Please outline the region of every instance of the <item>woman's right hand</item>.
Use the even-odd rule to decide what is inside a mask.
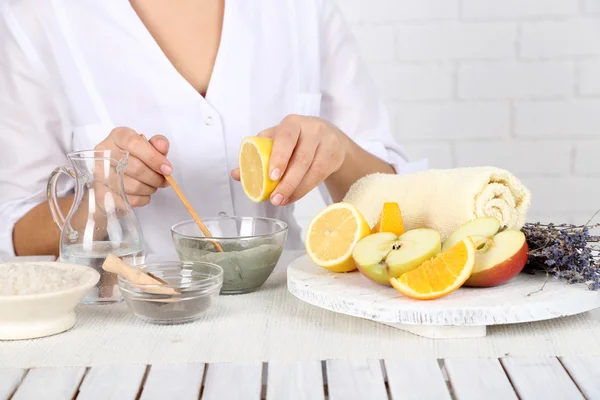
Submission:
[[[124,186],[128,201],[132,207],[142,207],[149,203],[152,195],[160,188],[168,186],[164,176],[172,174],[172,166],[166,157],[169,150],[169,142],[167,138],[161,135],[155,135],[148,141],[131,128],[119,127],[112,130],[108,137],[96,146],[94,150],[121,150],[129,152],[128,162],[124,172]]]

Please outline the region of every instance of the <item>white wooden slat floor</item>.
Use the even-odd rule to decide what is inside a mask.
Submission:
[[[512,399],[516,400],[517,396],[498,359],[480,358],[469,359],[461,358],[459,359],[445,359],[444,363],[450,379],[455,396],[459,400],[477,400],[481,399],[498,400],[508,400]]]
[[[142,382],[147,368],[145,365],[128,365],[124,366],[106,366],[92,367],[85,376],[79,390],[78,400],[127,400],[136,398],[142,386]]]
[[[365,399],[374,400],[388,400],[388,397],[380,361],[376,360],[353,361],[339,360],[329,360],[327,363],[327,376],[329,399],[334,400],[361,400]]]
[[[162,400],[166,399],[189,400],[197,400],[201,391],[205,368],[205,364],[199,363],[197,364],[191,364],[177,365],[179,364],[153,365],[149,370],[140,399],[143,400]]]
[[[584,356],[570,356],[568,357],[561,357],[560,360],[570,376],[587,399],[600,399],[600,357]]]
[[[585,399],[557,358],[553,357],[528,358],[512,357],[508,357],[501,360],[513,386],[521,399],[525,400],[534,399],[550,399],[557,400],[561,399],[570,400]]]
[[[321,362],[315,361],[313,362],[283,363],[269,363],[268,370],[266,400],[273,400],[284,399],[289,400],[324,400],[325,396],[324,391],[324,385]]]
[[[148,400],[161,399],[286,400],[315,399],[319,400],[358,399],[380,400],[421,399],[427,400],[512,399],[600,399],[600,357],[572,356],[559,358],[554,357],[526,358],[507,357],[501,359],[463,358],[436,360],[329,360],[323,362],[259,363],[175,364],[58,368],[36,368],[28,371],[19,369],[0,369],[0,400],[72,400],[89,399]]]
[[[61,400],[74,398],[84,375],[87,369],[83,367],[70,367],[66,368],[41,368],[31,369],[27,374],[19,386],[11,400],[30,400],[34,399],[55,400]]]
[[[0,370],[0,399],[10,398],[16,390],[24,376],[27,370],[21,369],[7,369],[5,370]]]
[[[384,364],[387,372],[387,379],[391,397],[395,400],[449,400],[451,399],[446,382],[440,368],[437,360],[385,360]]]
[[[210,364],[207,369],[204,390],[202,397],[203,400],[260,400],[262,391],[262,363],[223,363],[221,364]]]

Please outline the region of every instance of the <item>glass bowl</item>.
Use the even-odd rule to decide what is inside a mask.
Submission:
[[[119,276],[118,282],[121,293],[129,309],[140,319],[157,324],[177,324],[189,322],[196,320],[211,306],[221,289],[223,282],[223,269],[218,265],[205,262],[168,261],[143,264],[136,266],[150,274],[167,282],[166,284],[138,284]]]
[[[252,292],[260,288],[272,273],[282,253],[287,236],[288,227],[285,222],[274,219],[258,217],[215,217],[202,220],[213,237],[208,239],[193,220],[186,221],[176,224],[171,228],[172,238],[179,258],[183,261],[198,261],[214,263],[222,267],[224,271],[224,278],[221,294],[240,294]],[[218,252],[215,243],[221,244],[223,252]]]

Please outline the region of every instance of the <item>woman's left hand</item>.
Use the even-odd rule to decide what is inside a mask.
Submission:
[[[281,179],[271,196],[271,203],[276,206],[284,206],[300,199],[320,184],[332,174],[339,170],[346,157],[349,139],[345,134],[332,124],[320,118],[294,115],[289,115],[283,119],[279,125],[260,132],[257,136],[268,137],[274,140],[272,153],[269,165],[269,177],[275,181]],[[239,169],[232,171],[233,179],[239,180]]]

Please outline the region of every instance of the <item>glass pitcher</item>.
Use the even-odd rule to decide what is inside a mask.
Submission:
[[[69,153],[67,157],[71,165],[56,168],[49,177],[47,188],[48,201],[54,221],[61,230],[60,241],[60,254],[59,261],[67,263],[82,264],[96,269],[101,275],[100,281],[82,302],[88,304],[101,304],[118,302],[122,300],[116,275],[102,270],[102,265],[108,254],[112,253],[131,265],[143,263],[145,256],[144,242],[140,225],[126,197],[124,187],[124,170],[127,164],[128,153],[124,151],[106,150],[89,150]],[[64,173],[75,180],[74,201],[65,219],[58,204],[57,186],[60,175]]]

